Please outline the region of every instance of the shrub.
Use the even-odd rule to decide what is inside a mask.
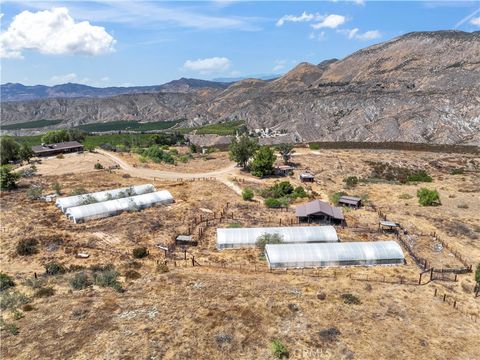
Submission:
[[[19,331],[18,326],[12,323],[8,323],[3,320],[3,317],[0,321],[0,330],[6,331],[12,335],[18,335],[19,333]]]
[[[42,197],[43,189],[41,185],[38,185],[32,184],[27,191],[27,196],[29,199],[36,200],[40,199]]]
[[[475,276],[475,280],[479,286],[480,284],[480,263],[478,263],[476,269]]]
[[[134,270],[127,270],[124,275],[126,279],[132,280],[139,279],[141,276],[142,275],[138,272]]]
[[[324,341],[331,342],[336,341],[338,336],[342,334],[341,333],[336,327],[329,327],[331,328],[326,328],[319,331],[319,335]]]
[[[228,224],[228,228],[242,228],[242,225],[240,224],[241,223],[236,222]]]
[[[183,155],[179,157],[178,160],[182,163],[187,163],[189,161],[189,157],[187,155]]]
[[[168,266],[166,262],[159,262],[156,267],[157,272],[161,273],[165,273],[169,272],[169,270]]]
[[[288,358],[289,354],[287,349],[286,348],[280,340],[273,340],[271,344],[271,348],[273,355],[279,359],[286,358]]]
[[[44,287],[39,289],[35,292],[34,296],[38,298],[47,297],[53,296],[55,294],[55,290],[51,287]]]
[[[49,275],[56,275],[65,273],[65,269],[64,266],[58,263],[54,262],[50,262],[45,265],[46,274]]]
[[[23,256],[27,256],[35,254],[37,252],[37,248],[38,242],[36,239],[30,239],[23,239],[18,242],[16,249],[16,253],[19,255]]]
[[[334,192],[330,197],[331,202],[336,205],[337,205],[339,201],[342,196],[346,196],[348,194],[344,192]]]
[[[268,244],[279,244],[283,243],[283,239],[282,235],[275,233],[271,234],[267,233],[263,234],[257,238],[256,245],[258,247],[263,251],[265,250],[265,246]]]
[[[94,169],[99,170],[104,169],[103,165],[101,163],[97,162],[96,164],[95,162]]]
[[[80,290],[86,288],[91,285],[91,282],[88,276],[85,272],[78,272],[71,278],[69,282],[71,287],[76,290]]]
[[[455,168],[450,171],[451,176],[452,175],[463,175],[465,173],[464,168]]]
[[[345,177],[344,181],[347,187],[350,188],[354,187],[358,184],[359,180],[358,177],[354,176],[350,176],[346,178]]]
[[[137,258],[138,259],[146,257],[149,255],[148,249],[145,247],[137,247],[133,249],[132,252],[133,257]]]
[[[295,188],[292,194],[292,197],[297,198],[304,198],[308,197],[308,195],[305,190],[302,186],[299,186]]]
[[[4,291],[16,285],[15,284],[12,278],[8,275],[2,272],[0,272],[0,291]]]
[[[248,201],[252,200],[254,198],[254,194],[253,190],[249,188],[245,188],[242,192],[242,196],[243,200]]]
[[[93,274],[93,280],[96,285],[103,287],[110,287],[114,289],[119,292],[123,292],[124,291],[117,279],[118,273],[113,268],[105,270],[101,271],[95,272]]]
[[[18,320],[24,317],[24,314],[20,311],[16,309],[17,310],[14,310],[12,315],[15,320]]]
[[[353,294],[349,293],[344,293],[346,294],[342,294],[341,297],[344,301],[345,304],[352,304],[356,305],[361,304],[361,301],[359,297]]]
[[[312,143],[313,144],[309,144],[309,148],[312,150],[319,150],[320,148],[320,144]]]
[[[46,281],[44,280],[46,279],[38,278],[29,278],[25,280],[25,285],[30,287],[33,289],[38,289],[44,286]]]
[[[13,172],[11,167],[7,165],[1,165],[0,170],[0,190],[9,190],[13,189],[17,187],[16,183],[20,176],[20,175],[14,172]]]
[[[71,191],[71,195],[73,196],[85,194],[87,193],[87,190],[85,188],[81,187],[77,187],[75,188]]]
[[[282,207],[282,203],[279,199],[273,198],[266,198],[264,202],[267,207],[270,208],[278,208]]]
[[[20,292],[16,291],[4,291],[0,293],[0,308],[1,310],[5,310],[9,309],[12,310],[16,309],[21,306],[30,302],[30,299],[24,294]]]
[[[26,304],[22,306],[22,310],[26,312],[29,312],[34,310],[34,307],[33,306],[29,304]]]
[[[407,176],[407,181],[410,182],[432,182],[432,177],[428,175],[428,173],[424,170],[419,170]]]
[[[61,195],[61,189],[62,189],[61,185],[57,182],[52,185],[52,189],[57,195]]]
[[[422,206],[430,206],[439,205],[440,203],[440,199],[439,194],[437,190],[430,190],[426,188],[422,188],[417,191],[417,195],[419,203]]]

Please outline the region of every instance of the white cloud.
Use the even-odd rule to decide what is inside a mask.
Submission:
[[[323,18],[323,16],[317,13],[315,14],[310,14],[306,12],[304,12],[299,16],[289,15],[285,15],[276,22],[276,26],[281,26],[285,24],[285,22],[308,22],[314,20],[319,20]]]
[[[313,32],[312,31],[309,35],[309,39],[314,40],[322,41],[326,39],[326,35],[325,31],[321,31],[320,33],[316,34]]]
[[[329,28],[333,29],[345,23],[346,19],[346,17],[341,15],[333,14],[332,14],[322,18],[324,19],[320,22],[312,25],[312,28],[317,29],[325,28]]]
[[[24,11],[14,17],[7,30],[0,34],[0,57],[11,58],[22,58],[22,50],[34,50],[44,54],[77,54],[96,55],[109,52],[114,51],[115,40],[103,27],[91,25],[88,21],[77,22],[70,16],[67,8],[62,7],[36,12]]]
[[[228,58],[224,57],[211,57],[213,58],[208,58],[193,60],[188,60],[184,63],[183,68],[187,70],[198,72],[201,74],[216,73],[221,73],[227,70],[230,66],[231,62]]]
[[[470,23],[473,25],[480,26],[480,17],[476,17],[478,18],[474,18],[470,20]]]
[[[273,72],[277,72],[283,70],[285,67],[287,63],[287,60],[275,60],[275,64],[273,68],[272,69]]]
[[[57,75],[53,76],[49,79],[49,83],[56,85],[57,84],[62,84],[75,81],[77,79],[77,75],[74,73],[68,73],[70,74],[61,75]]]
[[[379,38],[383,35],[377,30],[373,30],[367,31],[363,33],[360,33],[358,27],[353,29],[338,30],[336,31],[345,35],[350,39],[365,40],[371,40]]]

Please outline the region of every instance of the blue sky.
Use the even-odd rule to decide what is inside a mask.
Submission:
[[[342,58],[359,49],[413,31],[426,31],[452,29],[467,31],[480,31],[480,1],[425,1],[389,2],[356,0],[348,1],[269,2],[219,1],[176,2],[144,1],[38,1],[2,1],[0,45],[1,67],[1,82],[20,82],[28,85],[76,82],[96,86],[122,86],[159,84],[182,77],[209,79],[221,77],[240,77],[255,74],[284,73],[303,61],[317,63],[330,58]]]

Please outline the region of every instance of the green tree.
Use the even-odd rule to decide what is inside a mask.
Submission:
[[[358,184],[359,180],[358,177],[354,176],[350,176],[346,178],[345,177],[344,182],[345,182],[347,187],[349,188],[353,188],[354,187]]]
[[[12,137],[8,136],[0,136],[0,149],[1,165],[7,164],[11,161],[19,160],[19,156],[20,146]]]
[[[74,141],[83,142],[85,139],[87,134],[86,132],[79,129],[70,129],[68,130],[69,140],[67,141]]]
[[[276,158],[273,150],[268,146],[262,146],[256,153],[253,160],[251,164],[251,171],[254,176],[261,177],[272,174],[273,172],[273,166],[275,162]]]
[[[277,146],[277,150],[282,157],[284,164],[288,164],[288,163],[291,158],[291,157],[295,151],[293,150],[294,146],[293,144],[281,144]]]
[[[22,161],[26,161],[28,164],[30,161],[30,160],[34,155],[34,153],[32,149],[29,145],[24,143],[24,144],[21,145],[19,152],[19,157]]]
[[[440,199],[439,194],[437,190],[430,190],[426,188],[422,188],[417,191],[417,195],[419,202],[420,205],[425,206],[432,206],[440,204]]]
[[[255,153],[258,148],[258,140],[251,138],[246,135],[241,135],[238,140],[234,139],[231,143],[229,147],[229,151],[230,159],[234,161],[245,169],[247,165],[249,160]]]
[[[70,141],[70,134],[67,130],[63,129],[59,130],[50,131],[44,134],[41,139],[42,143],[50,144]]]
[[[19,179],[20,175],[14,172],[13,172],[11,167],[7,165],[1,165],[0,170],[0,189],[3,190],[8,190],[13,189],[17,187],[16,181]]]
[[[477,283],[479,287],[480,285],[480,263],[478,263],[476,269],[475,276],[475,280]]]
[[[282,235],[276,233],[270,234],[272,233],[264,233],[257,238],[256,245],[258,247],[263,251],[265,248],[266,244],[279,244],[283,243],[283,239]]]

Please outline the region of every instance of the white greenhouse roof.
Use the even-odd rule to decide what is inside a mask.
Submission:
[[[332,226],[301,226],[297,227],[273,227],[251,228],[217,228],[217,249],[247,247],[255,246],[258,238],[264,234],[280,234],[283,238],[283,242],[288,243],[329,242],[339,242],[335,228]]]
[[[174,202],[171,192],[164,190],[156,192],[101,202],[69,208],[66,212],[67,216],[76,223],[80,221],[110,216],[115,215],[123,211],[134,210],[138,210],[156,205],[157,204],[166,204]]]
[[[113,200],[117,197],[125,197],[144,194],[153,192],[156,190],[154,186],[150,184],[143,184],[134,186],[91,193],[73,196],[58,198],[56,201],[56,206],[60,208],[64,212],[69,208],[82,205],[82,203],[91,199],[92,198],[98,202]]]
[[[300,268],[315,267],[336,266],[359,265],[398,264],[403,264],[404,260],[404,255],[400,246],[394,241],[377,241],[375,242],[361,242],[298,244],[267,244],[265,248],[265,254],[270,268]]]

